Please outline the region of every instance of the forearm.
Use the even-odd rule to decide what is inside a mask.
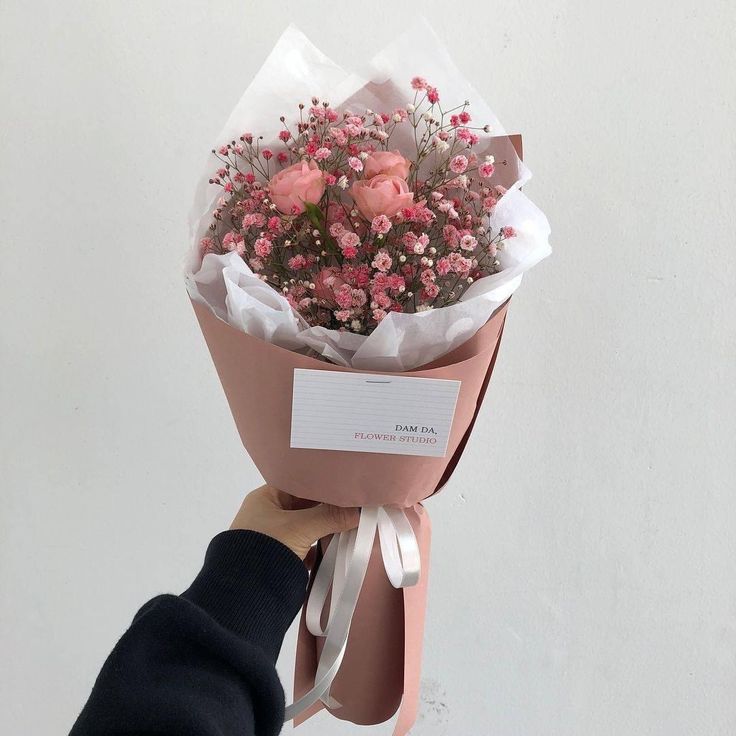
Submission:
[[[166,734],[207,736],[211,734],[268,736],[279,733],[283,719],[284,695],[274,667],[285,632],[302,604],[307,580],[305,565],[291,551],[275,540],[253,531],[229,531],[215,537],[209,547],[203,569],[188,590],[180,596],[166,595],[151,600],[142,608],[102,668],[88,702],[73,729],[70,736],[107,736],[113,734]]]

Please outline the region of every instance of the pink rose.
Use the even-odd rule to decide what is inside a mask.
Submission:
[[[410,170],[410,162],[406,159],[397,151],[390,152],[386,151],[378,151],[370,154],[363,163],[364,169],[364,177],[368,179],[381,174],[400,177],[407,180]]]
[[[314,297],[328,305],[334,306],[336,303],[336,291],[346,284],[341,275],[340,269],[333,267],[328,267],[320,270],[314,279],[314,285],[315,287],[313,291]]]
[[[409,207],[413,204],[413,193],[409,191],[408,183],[400,176],[380,174],[370,179],[356,180],[351,187],[351,194],[359,211],[370,221],[379,216],[384,215],[389,218],[397,214],[402,208]]]
[[[314,160],[300,162],[284,169],[273,176],[269,182],[268,187],[271,199],[279,211],[285,214],[302,214],[305,210],[305,203],[317,204],[323,196],[325,189],[325,183],[321,172]]]

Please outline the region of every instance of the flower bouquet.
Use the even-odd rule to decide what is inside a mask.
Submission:
[[[405,37],[378,53],[364,75],[347,74],[314,48],[295,28],[286,31],[237,106],[212,152],[216,160],[202,181],[192,217],[195,242],[187,267],[187,288],[244,445],[268,483],[303,499],[362,508],[359,528],[324,541],[314,554],[310,591],[301,622],[295,680],[295,702],[286,713],[297,722],[325,706],[337,717],[366,725],[385,721],[402,705],[395,733],[407,733],[416,714],[429,553],[429,519],[421,501],[444,486],[463,452],[495,364],[509,300],[524,272],[549,253],[547,221],[520,190],[530,175],[520,158],[520,137],[506,136],[495,117],[460,75],[427,27],[412,35],[412,56],[407,59]],[[403,80],[407,62],[428,74]]]

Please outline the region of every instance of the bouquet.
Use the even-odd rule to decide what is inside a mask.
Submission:
[[[470,284],[500,269],[499,252],[516,233],[513,227],[488,228],[489,216],[507,189],[489,184],[495,172],[495,157],[489,154],[480,160],[474,149],[481,139],[476,131],[490,132],[489,126],[473,127],[468,101],[444,111],[438,90],[421,77],[412,78],[413,102],[388,112],[340,113],[314,96],[309,107],[300,102],[293,125],[282,115],[281,150],[275,153],[249,132],[213,151],[219,165],[209,182],[223,190],[207,236],[200,241],[201,253],[237,253],[261,280],[282,293],[299,319],[309,325],[367,335],[391,312],[414,313],[456,304]],[[407,157],[391,147],[392,136],[400,127],[409,128],[415,142]]]
[[[467,84],[426,27],[409,60],[427,75],[404,78],[406,39],[400,39],[375,57],[364,76],[348,75],[322,55],[295,28],[288,29],[239,103],[212,153],[216,159],[201,185],[194,216],[195,243],[187,268],[187,287],[243,443],[268,483],[304,499],[362,508],[359,528],[324,541],[313,554],[310,592],[300,625],[294,702],[286,714],[298,722],[325,706],[337,717],[368,725],[386,720],[402,705],[395,733],[405,734],[415,721],[429,555],[429,518],[421,502],[445,485],[464,450],[495,364],[509,299],[526,271],[549,253],[547,220],[520,190],[530,175],[521,160],[520,137],[505,135],[497,120]]]

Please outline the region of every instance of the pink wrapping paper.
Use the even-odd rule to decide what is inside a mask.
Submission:
[[[422,551],[422,575],[419,585],[402,590],[393,589],[385,575],[377,540],[350,632],[345,658],[330,693],[342,706],[331,711],[336,717],[364,725],[380,723],[391,717],[402,704],[395,734],[406,734],[414,720],[418,701],[421,652],[429,562],[429,517],[419,502],[441,488],[450,477],[464,449],[491,376],[503,330],[508,302],[498,309],[484,327],[461,346],[425,367],[398,375],[462,381],[447,450],[444,458],[290,448],[290,436],[293,374],[295,368],[336,371],[355,371],[281,348],[245,334],[216,317],[207,306],[192,302],[243,444],[267,483],[301,498],[343,506],[392,505],[405,508],[416,531]],[[295,697],[305,693],[313,683],[319,645],[301,624],[296,666]],[[313,708],[296,721],[300,722],[320,708]]]
[[[420,503],[404,511],[415,532],[420,548],[422,571],[419,584],[402,590],[394,589],[389,583],[382,565],[378,540],[374,544],[373,553],[354,618],[345,659],[331,690],[331,696],[341,703],[341,708],[328,710],[336,717],[361,725],[371,725],[387,721],[401,707],[394,734],[406,734],[415,721],[418,707],[422,650],[430,558],[431,525],[429,515]],[[300,623],[295,672],[294,699],[298,698],[312,687],[321,645],[307,630],[303,613]],[[299,725],[325,706],[319,703],[295,719],[295,725]]]
[[[298,497],[343,506],[381,505],[412,506],[437,490],[450,462],[465,438],[466,431],[474,419],[482,389],[503,328],[507,305],[502,306],[475,336],[453,351],[423,368],[395,375],[462,381],[445,458],[290,448],[293,372],[295,368],[345,372],[357,371],[280,348],[241,332],[216,317],[206,305],[192,303],[210,351],[243,444],[267,483]]]

